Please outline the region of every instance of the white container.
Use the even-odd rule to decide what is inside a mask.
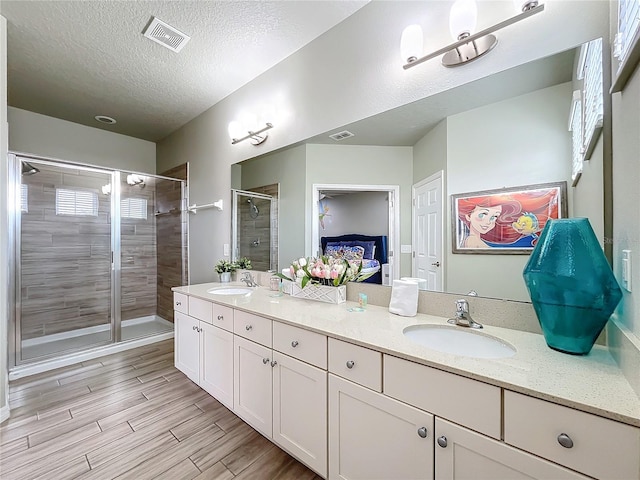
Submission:
[[[301,298],[328,303],[337,304],[344,303],[346,300],[346,286],[342,285],[337,287],[320,285],[307,285],[304,289],[299,287],[296,283],[291,283],[291,296]]]

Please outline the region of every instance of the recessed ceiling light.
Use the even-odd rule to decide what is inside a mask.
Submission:
[[[108,116],[100,115],[98,115],[93,118],[99,122],[107,124],[115,124],[116,122],[117,121],[113,118]]]

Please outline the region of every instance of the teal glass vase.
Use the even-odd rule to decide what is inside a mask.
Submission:
[[[555,219],[547,222],[522,273],[547,344],[550,348],[566,353],[580,355],[588,354],[622,297],[622,293],[588,219],[584,218]]]

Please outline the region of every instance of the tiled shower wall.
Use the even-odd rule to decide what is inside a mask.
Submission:
[[[148,178],[144,186],[138,185],[128,185],[126,181],[127,174],[123,173],[121,184],[121,200],[129,198],[147,200],[146,218],[128,218],[121,214],[121,320],[128,320],[156,314],[157,249],[155,213],[156,179]]]
[[[111,295],[110,269],[111,265],[110,198],[99,193],[101,186],[110,182],[110,176],[93,172],[82,172],[39,165],[40,172],[31,176],[23,176],[22,181],[27,187],[27,212],[23,204],[21,228],[21,318],[22,340],[88,327],[110,323]],[[75,188],[96,192],[98,196],[98,216],[78,216],[56,215],[56,187]]]
[[[255,197],[253,201],[260,211],[255,219],[250,216],[251,206],[247,201],[248,197],[240,197],[238,206],[239,216],[239,230],[240,256],[246,256],[251,260],[253,269],[259,271],[265,271],[270,269],[272,264],[277,269],[277,258],[278,242],[277,237],[278,227],[277,200],[274,204],[274,212],[271,211],[271,201]],[[250,189],[250,191],[271,195],[277,199],[279,190],[278,183]]]
[[[181,211],[186,209],[186,205],[182,205],[182,197],[181,182],[158,179],[156,189],[156,210],[160,213],[156,216],[158,257],[157,264],[157,314],[164,319],[173,322],[173,296],[172,287],[188,284],[187,237],[187,213],[182,214]],[[188,164],[183,164],[160,174],[162,175],[187,181]]]

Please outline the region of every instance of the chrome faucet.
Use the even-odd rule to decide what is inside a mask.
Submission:
[[[469,312],[469,302],[465,299],[460,299],[455,301],[456,308],[455,317],[447,320],[448,323],[453,324],[458,326],[469,327],[476,329],[480,329],[484,327],[479,323],[473,320]]]
[[[254,279],[251,274],[250,272],[243,272],[243,278],[241,278],[241,281],[245,283],[248,287],[258,287],[259,285]]]

